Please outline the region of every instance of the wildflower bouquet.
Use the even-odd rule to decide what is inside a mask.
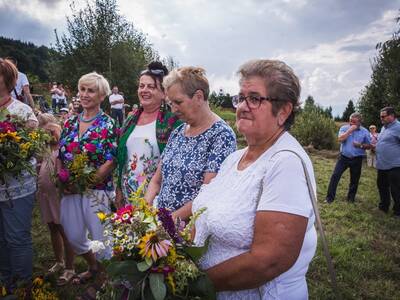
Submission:
[[[95,185],[96,181],[96,169],[89,165],[89,159],[85,151],[80,153],[72,155],[71,160],[68,161],[61,170],[59,170],[57,178],[57,185],[62,191],[67,189],[79,192],[79,193],[83,193],[90,187]]]
[[[199,270],[196,264],[207,248],[207,244],[203,247],[195,247],[191,241],[191,231],[195,221],[205,209],[196,212],[186,227],[174,221],[169,210],[161,208],[157,209],[148,205],[140,195],[140,189],[130,199],[131,204],[119,209],[116,213],[106,214],[99,212],[98,216],[105,226],[106,246],[113,246],[113,256],[108,263],[107,272],[110,280],[105,293],[99,297],[105,299],[153,299],[157,300],[168,299],[215,299],[215,293],[213,287],[206,274]],[[98,241],[94,244],[100,249]]]
[[[42,155],[47,151],[47,144],[51,138],[43,129],[33,129],[27,128],[25,122],[19,118],[10,115],[7,110],[2,110],[0,114],[0,180],[5,181],[6,174],[13,176],[16,176],[20,174],[24,171],[34,174],[36,170],[30,161],[33,156]]]

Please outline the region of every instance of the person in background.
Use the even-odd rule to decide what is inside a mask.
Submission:
[[[349,168],[350,170],[350,182],[347,197],[348,202],[354,203],[362,168],[362,161],[366,154],[365,150],[370,148],[371,137],[368,130],[361,125],[362,117],[360,113],[354,113],[350,115],[349,123],[340,127],[338,135],[338,140],[341,144],[340,149],[340,155],[338,159],[329,183],[326,199],[326,203],[331,203],[335,200],[337,186],[344,171]]]
[[[185,123],[179,126],[171,135],[155,174],[150,183],[145,197],[148,202],[159,208],[166,208],[172,211],[173,217],[180,218],[185,221],[192,215],[192,202],[203,184],[208,184],[217,174],[222,163],[229,154],[236,150],[236,135],[226,122],[211,111],[208,101],[209,91],[209,84],[204,69],[196,67],[183,67],[173,70],[164,80],[163,85],[166,91],[167,103],[171,108],[172,112]]]
[[[58,111],[59,111],[63,108],[67,107],[67,101],[66,92],[63,86],[63,84],[59,83],[58,82],[57,89],[58,93],[57,94],[57,103]]]
[[[367,166],[370,167],[376,168],[376,159],[375,146],[377,142],[379,134],[377,133],[377,129],[375,125],[370,125],[369,127],[371,143],[371,148],[366,150],[367,158]]]
[[[122,126],[123,122],[123,114],[124,98],[120,93],[119,95],[118,87],[114,86],[112,90],[112,94],[109,96],[109,100],[111,107],[111,117],[117,121],[119,127]]]
[[[69,113],[69,109],[67,108],[61,108],[60,110],[60,114],[61,122],[63,123],[68,119],[70,115]]]
[[[311,160],[300,144],[288,131],[294,122],[295,112],[299,106],[300,82],[291,68],[281,61],[260,59],[250,61],[241,66],[238,72],[239,76],[240,92],[232,101],[236,109],[236,125],[239,132],[244,135],[248,146],[231,154],[223,163],[217,175],[209,184],[204,186],[193,202],[193,213],[202,208],[207,208],[195,223],[195,243],[200,246],[208,240],[209,244],[206,252],[199,262],[202,269],[206,271],[216,290],[218,300],[243,299],[306,300],[308,296],[306,273],[317,248],[317,235],[314,225],[315,217],[302,161],[309,175],[311,192],[316,193],[316,184]]]
[[[76,115],[80,114],[83,110],[80,100],[79,95],[77,96],[79,97],[74,97],[71,102],[72,106],[72,109],[70,111],[70,115]]]
[[[32,266],[33,254],[31,230],[32,216],[35,198],[37,177],[26,171],[22,171],[17,177],[5,174],[1,174],[5,177],[5,182],[0,182],[0,280],[8,289],[14,289],[16,280],[31,280],[32,274]],[[13,98],[11,94],[16,84],[18,75],[18,71],[14,64],[10,60],[0,58],[0,110],[7,110],[10,114],[15,115],[25,121],[27,126],[34,128],[38,126],[38,121],[31,107]],[[30,162],[33,168],[36,169],[36,160],[33,158]]]
[[[57,118],[50,114],[46,113],[38,115],[39,122],[39,126],[47,131],[52,137],[50,144],[51,155],[43,158],[40,168],[38,179],[38,190],[36,196],[38,200],[43,223],[48,225],[50,233],[50,237],[56,262],[48,271],[52,273],[63,271],[62,275],[57,279],[57,285],[61,286],[67,284],[75,275],[73,263],[74,261],[74,252],[65,235],[63,228],[60,223],[60,194],[55,184],[54,180],[56,159],[58,155],[60,134],[61,134],[61,127],[58,123]]]
[[[138,190],[138,188],[144,184],[143,188],[146,192],[148,182],[150,181],[156,169],[163,151],[166,145],[172,131],[181,123],[175,115],[168,111],[164,103],[165,95],[164,89],[162,85],[163,79],[168,73],[168,69],[161,63],[156,61],[149,64],[147,68],[140,73],[138,89],[137,93],[141,105],[126,121],[123,127],[121,136],[118,147],[118,181],[116,202],[116,206],[119,208],[126,202],[130,194]]]
[[[57,86],[57,82],[53,82],[53,83],[52,87],[50,91],[52,102],[52,110],[54,114],[56,114],[58,109],[58,95],[60,91],[59,91]]]
[[[11,94],[14,98],[24,103],[29,105],[33,110],[34,107],[34,102],[30,91],[29,82],[27,77],[25,73],[18,71],[18,78],[15,86]],[[8,59],[17,67],[18,62],[15,58],[9,57]]]
[[[378,171],[377,182],[380,198],[379,209],[386,213],[389,211],[391,199],[390,195],[392,196],[394,204],[393,207],[393,212],[395,216],[400,218],[400,123],[396,117],[396,113],[393,107],[385,107],[380,112],[380,118],[383,125],[376,147],[377,162],[376,166]]]

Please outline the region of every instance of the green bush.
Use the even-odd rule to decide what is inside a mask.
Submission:
[[[294,125],[291,130],[291,132],[303,146],[307,146],[311,145],[317,149],[337,149],[338,145],[337,140],[337,129],[335,123],[332,119],[327,117],[320,112],[316,110],[302,111],[297,117]]]

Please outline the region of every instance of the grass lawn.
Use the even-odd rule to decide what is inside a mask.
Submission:
[[[390,214],[386,215],[377,210],[378,195],[376,187],[376,171],[364,166],[355,205],[345,202],[349,178],[347,171],[339,184],[336,201],[332,204],[323,203],[329,179],[335,163],[335,159],[328,159],[318,155],[312,155],[318,183],[318,195],[322,219],[326,232],[337,273],[339,286],[343,294],[343,299],[400,299],[400,219],[395,218]],[[47,228],[41,222],[37,205],[34,212],[33,234],[35,254],[34,261],[34,270],[36,275],[42,275],[54,262]],[[334,299],[330,288],[325,258],[319,244],[318,251],[310,267],[308,275],[308,280],[310,299]],[[57,289],[60,299],[74,299],[74,295],[79,292],[79,288],[69,285],[66,287]],[[78,271],[84,271],[84,262],[78,258],[76,265]],[[54,283],[55,279],[50,276],[49,280]]]

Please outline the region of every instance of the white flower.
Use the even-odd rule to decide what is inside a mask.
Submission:
[[[94,253],[96,253],[100,251],[105,249],[105,246],[103,242],[101,241],[96,240],[94,241],[90,241],[89,244],[89,250],[90,250]]]

